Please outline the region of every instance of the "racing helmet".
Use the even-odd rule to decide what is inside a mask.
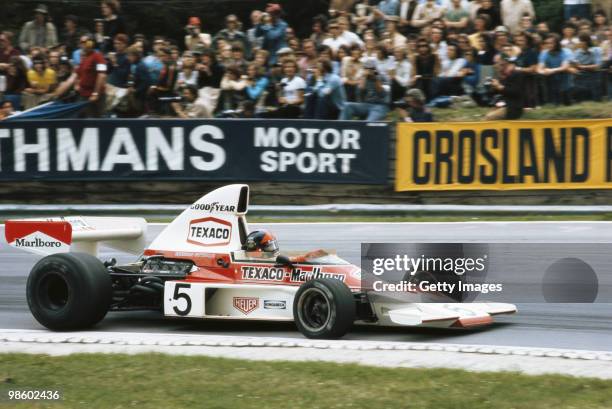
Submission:
[[[245,250],[249,251],[278,252],[279,248],[277,240],[275,236],[267,230],[262,229],[250,232],[246,239]]]

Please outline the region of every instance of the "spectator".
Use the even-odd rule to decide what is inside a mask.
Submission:
[[[477,15],[486,15],[489,19],[488,25],[486,27],[487,30],[491,30],[495,27],[502,25],[499,9],[493,4],[492,0],[481,0],[481,7],[477,11]]]
[[[390,45],[392,49],[400,48],[404,48],[407,42],[407,38],[403,35],[397,31],[397,22],[392,20],[388,20],[386,24],[386,29],[389,35],[391,43]]]
[[[107,108],[108,111],[112,110],[127,93],[127,83],[129,79],[131,65],[126,53],[128,45],[128,36],[124,34],[116,34],[113,44],[114,52],[108,52],[107,57],[108,77],[105,91]]]
[[[363,47],[364,44],[360,37],[354,32],[350,31],[350,26],[348,17],[338,17],[337,22],[340,33],[340,37],[344,39],[344,43],[348,46],[357,45]]]
[[[329,47],[332,50],[333,54],[336,54],[340,46],[348,46],[349,44],[348,40],[340,36],[341,32],[339,26],[337,22],[331,22],[328,27],[329,31],[329,35],[324,41],[323,39],[322,45]]]
[[[426,97],[428,102],[433,96],[433,79],[440,73],[440,60],[438,56],[432,52],[431,46],[425,38],[420,38],[417,43],[417,54],[413,66],[415,70],[415,86],[421,90]]]
[[[561,46],[570,50],[574,50],[579,43],[578,37],[576,35],[576,28],[574,24],[568,22],[563,25],[562,32]]]
[[[102,50],[106,52],[114,50],[114,46],[113,41],[118,34],[126,34],[127,32],[123,17],[119,15],[120,9],[120,4],[118,0],[102,0],[101,5],[101,12],[103,19],[103,30],[106,40],[102,48]]]
[[[468,36],[471,46],[476,49],[480,51],[480,37],[487,34],[488,28],[487,28],[490,24],[490,17],[485,14],[479,14],[474,21],[474,30],[476,31]]]
[[[394,56],[390,54],[387,48],[383,45],[379,45],[377,48],[377,54],[374,60],[378,74],[382,77],[383,81],[388,85],[390,82],[390,72],[396,69],[396,62]],[[365,66],[365,64],[368,60],[363,62]],[[364,70],[364,76],[366,73]]]
[[[93,38],[89,35],[85,35],[80,38],[81,56],[81,60],[76,72],[77,76],[76,85],[76,89],[82,101],[88,101],[89,103],[83,113],[84,117],[98,118],[104,116],[105,98],[105,88],[107,73],[107,65],[103,55],[94,49],[94,43]]]
[[[230,46],[231,51],[231,55],[230,64],[238,67],[242,72],[246,72],[246,70],[249,64],[244,55],[244,51],[241,43],[237,42]]]
[[[9,100],[3,100],[0,104],[0,121],[3,120],[16,113],[13,106],[12,102]]]
[[[574,17],[579,19],[590,18],[591,16],[591,0],[563,0],[564,8],[564,20],[568,21]]]
[[[363,74],[362,67],[362,55],[361,48],[357,45],[353,45],[350,50],[350,55],[343,58],[341,62],[341,75],[345,90],[347,101],[356,101],[357,93],[356,94],[357,86],[361,80]]]
[[[286,60],[283,64],[283,69],[284,77],[279,84],[278,96],[279,108],[267,115],[268,117],[281,118],[299,118],[302,113],[301,107],[304,102],[304,94],[306,86],[304,79],[297,75],[298,69],[297,63],[293,60]]]
[[[199,72],[196,68],[196,60],[194,54],[190,51],[184,51],[182,58],[182,65],[178,73],[176,85],[177,88],[183,88],[186,86],[190,86],[197,87],[198,85]]]
[[[17,109],[21,109],[21,94],[28,86],[27,69],[23,59],[18,56],[14,56],[10,58],[9,62],[4,68],[0,67],[0,71],[6,76],[6,88],[4,92],[4,100],[10,100]]]
[[[412,26],[412,20],[418,4],[418,0],[400,0],[398,15],[399,19],[398,30],[404,35],[412,34],[418,31],[416,28]]]
[[[430,34],[431,42],[430,46],[431,46],[433,52],[439,57],[441,61],[447,58],[447,43],[444,39],[444,32],[441,28],[432,27]]]
[[[322,15],[317,15],[313,20],[312,29],[312,33],[309,38],[311,40],[314,42],[316,48],[318,48],[323,42],[327,36],[327,30],[328,30],[326,17]]]
[[[23,92],[22,103],[25,110],[32,108],[40,103],[49,99],[50,93],[57,82],[56,78],[56,74],[54,70],[46,66],[45,60],[42,57],[38,57],[33,60],[32,68],[27,72],[28,86]]]
[[[257,27],[255,34],[263,37],[263,42],[262,47],[270,53],[270,63],[273,64],[276,62],[276,52],[287,45],[285,39],[287,24],[281,17],[282,10],[279,4],[271,3],[266,9],[267,16],[262,16],[262,22]]]
[[[228,111],[235,111],[241,102],[246,99],[244,91],[247,85],[247,76],[240,72],[238,68],[230,66],[226,68],[225,74],[221,82],[221,93],[217,109],[220,114],[226,113]]]
[[[145,103],[148,90],[151,84],[151,78],[147,68],[142,59],[142,52],[137,46],[130,46],[127,50],[126,54],[130,64],[130,73],[127,85],[127,94],[124,100],[124,104],[119,104],[121,107],[119,115],[127,117],[137,117],[143,114],[145,110]]]
[[[170,47],[164,47],[160,49],[160,59],[163,65],[157,82],[149,88],[150,104],[152,111],[156,114],[164,116],[171,115],[171,107],[169,103],[172,101],[175,96],[175,86],[178,75],[178,71],[176,61],[172,59]]]
[[[57,86],[52,94],[52,99],[71,99],[75,96],[73,91],[75,83],[77,77],[74,71],[69,59],[65,54],[59,57],[59,64],[56,72],[57,82]]]
[[[212,116],[208,110],[204,102],[198,99],[198,91],[196,87],[191,85],[182,86],[182,97],[180,101],[171,102],[171,104],[176,116],[182,119],[203,118],[211,118]]]
[[[464,30],[468,27],[469,21],[469,14],[467,10],[463,7],[460,0],[451,0],[451,6],[445,11],[444,18],[445,27],[453,29]]]
[[[34,19],[25,23],[21,31],[19,39],[19,44],[22,50],[26,51],[33,47],[49,48],[57,44],[57,33],[55,25],[50,21],[48,21],[48,10],[47,6],[43,4],[39,4],[34,11]]]
[[[492,88],[503,97],[503,106],[498,106],[487,114],[485,119],[489,121],[506,119],[507,120],[518,119],[522,116],[524,107],[523,96],[524,85],[523,80],[523,74],[517,70],[512,58],[506,55],[498,55],[496,58],[496,69],[498,73],[499,79],[492,79],[491,84]]]
[[[210,34],[201,32],[201,22],[199,17],[190,17],[187,25],[185,28],[187,32],[184,38],[184,42],[185,46],[188,50],[193,51],[201,47],[211,47],[212,41]]]
[[[420,28],[429,25],[436,19],[442,18],[444,14],[444,9],[440,6],[436,4],[434,0],[426,0],[417,6],[413,16],[412,22],[412,26]]]
[[[248,29],[246,34],[248,40],[250,44],[250,50],[257,49],[261,49],[263,42],[263,38],[261,34],[257,35],[257,26],[261,23],[262,17],[262,12],[259,10],[252,10],[250,17],[252,28]]]
[[[574,53],[571,61],[572,71],[575,75],[574,80],[574,95],[578,101],[589,100],[601,101],[601,77],[599,72],[602,62],[601,48],[594,46],[590,35],[582,33],[579,37],[579,44],[577,49]]]
[[[509,33],[507,28],[503,26],[499,26],[495,29],[494,38],[494,48],[500,53],[504,52],[504,47],[509,47],[508,55],[512,57],[516,57],[520,53],[520,49],[511,43],[510,40]]]
[[[534,48],[533,41],[531,36],[524,32],[518,34],[514,37],[516,45],[521,49],[516,59],[516,69],[524,74],[525,92],[525,107],[532,108],[536,107],[538,99],[537,88],[538,90],[537,79],[538,53]]]
[[[82,34],[82,30],[78,27],[78,17],[74,15],[67,15],[64,19],[64,27],[60,34],[60,41],[65,47],[65,52],[70,55],[79,48],[79,39]]]
[[[606,36],[605,32],[609,27],[607,16],[603,10],[597,10],[593,15],[594,24],[593,31],[594,34],[598,43],[601,43],[606,40]]]
[[[501,0],[501,12],[502,24],[509,29],[510,33],[516,34],[522,30],[521,23],[524,16],[534,17],[535,13],[533,5],[531,0]]]
[[[358,102],[346,102],[341,114],[340,119],[349,120],[355,116],[368,121],[377,121],[384,120],[389,110],[390,96],[389,86],[385,82],[383,75],[377,72],[375,61],[368,60],[363,64],[364,75],[357,89],[357,97]]]
[[[541,52],[539,56],[538,71],[539,74],[545,76],[546,87],[548,94],[546,102],[558,105],[562,103],[568,105],[570,102],[569,98],[570,78],[568,74],[569,67],[569,63],[572,57],[572,52],[561,46],[560,37],[556,34],[551,34],[544,42],[545,50]]]
[[[425,96],[421,90],[417,88],[412,88],[407,91],[405,95],[404,100],[399,102],[396,106],[396,113],[400,122],[433,122],[433,114],[425,107]]]
[[[332,66],[330,60],[321,60],[317,65],[314,73],[311,77],[308,84],[305,107],[304,118],[313,119],[337,119],[345,104],[346,98],[341,78],[332,72]]]
[[[117,34],[114,39],[113,44],[114,52],[108,52],[108,72],[109,72],[107,84],[120,88],[126,88],[128,79],[130,74],[130,63],[127,57],[126,50],[128,46],[129,37],[125,34]]]
[[[307,78],[309,74],[315,69],[318,59],[316,50],[315,43],[312,39],[305,39],[302,44],[303,57],[298,61],[299,71],[299,75],[303,78]]]
[[[20,55],[20,51],[13,47],[12,41],[13,37],[13,33],[9,31],[4,31],[0,33],[0,69],[5,69],[12,57]]]
[[[396,48],[394,51],[395,68],[389,71],[389,75],[391,90],[391,100],[394,101],[401,98],[412,83],[413,79],[412,77],[413,73],[412,65],[409,59],[408,59],[404,48]]]
[[[381,0],[375,8],[372,9],[373,13],[373,18],[376,23],[376,27],[378,31],[382,31],[384,29],[385,21],[390,18],[397,17],[399,12],[399,0]]]
[[[238,42],[247,58],[251,59],[251,46],[246,34],[238,29],[240,23],[236,15],[230,14],[225,19],[225,28],[218,32],[213,40],[213,44],[216,49],[219,39],[223,39],[227,42],[234,45]]]
[[[467,74],[464,70],[466,64],[466,60],[462,56],[460,51],[457,45],[452,44],[447,47],[447,58],[441,61],[441,65],[435,86],[437,96],[456,96],[464,94],[462,85],[463,77]]]
[[[160,36],[156,36],[154,40],[153,49],[153,53],[144,58],[143,62],[147,69],[149,73],[150,79],[150,83],[153,84],[157,83],[158,80],[164,65],[162,61],[163,55],[162,51],[165,47],[165,43],[164,38]]]
[[[110,40],[109,36],[105,35],[104,28],[104,19],[94,19],[94,34],[95,48],[100,51],[104,53],[110,51],[108,44]]]
[[[246,85],[244,89],[246,94],[247,99],[253,101],[257,106],[262,102],[266,95],[264,93],[268,85],[269,79],[265,76],[265,72],[263,68],[252,62],[247,69]]]

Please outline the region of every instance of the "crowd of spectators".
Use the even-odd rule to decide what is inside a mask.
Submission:
[[[0,119],[18,110],[26,110],[51,100],[87,101],[86,117],[172,117],[189,118],[238,117],[382,120],[394,109],[402,121],[432,121],[428,106],[475,105],[492,107],[488,119],[519,118],[524,109],[534,109],[544,104],[562,104],[610,97],[612,32],[606,11],[592,8],[589,1],[565,1],[565,22],[560,33],[552,32],[547,22],[538,19],[531,0],[432,0],[332,1],[328,14],[314,17],[310,36],[299,39],[285,20],[280,4],[268,4],[265,10],[252,10],[249,21],[242,22],[233,14],[225,17],[225,28],[215,33],[207,33],[197,16],[189,17],[181,40],[129,32],[118,0],[102,0],[99,19],[84,21],[73,15],[65,15],[62,21],[53,21],[44,3],[33,9],[33,19],[25,23],[19,32],[5,31],[0,32]]]

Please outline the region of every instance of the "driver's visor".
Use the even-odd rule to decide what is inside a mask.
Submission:
[[[275,252],[279,250],[279,248],[278,244],[276,240],[269,240],[265,245],[263,248],[263,251],[268,252]]]

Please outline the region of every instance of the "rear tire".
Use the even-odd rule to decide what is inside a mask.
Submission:
[[[84,253],[59,253],[42,258],[32,269],[27,280],[27,299],[30,310],[37,321],[44,326],[53,330],[70,330],[91,327],[103,319],[109,309],[112,297],[112,282],[109,274],[102,262],[95,257]]]
[[[293,309],[294,320],[300,332],[308,338],[319,339],[331,339],[340,338],[348,332],[354,323],[356,311],[354,298],[349,288],[341,281],[335,279],[323,278],[308,281],[301,285],[294,298]]]

